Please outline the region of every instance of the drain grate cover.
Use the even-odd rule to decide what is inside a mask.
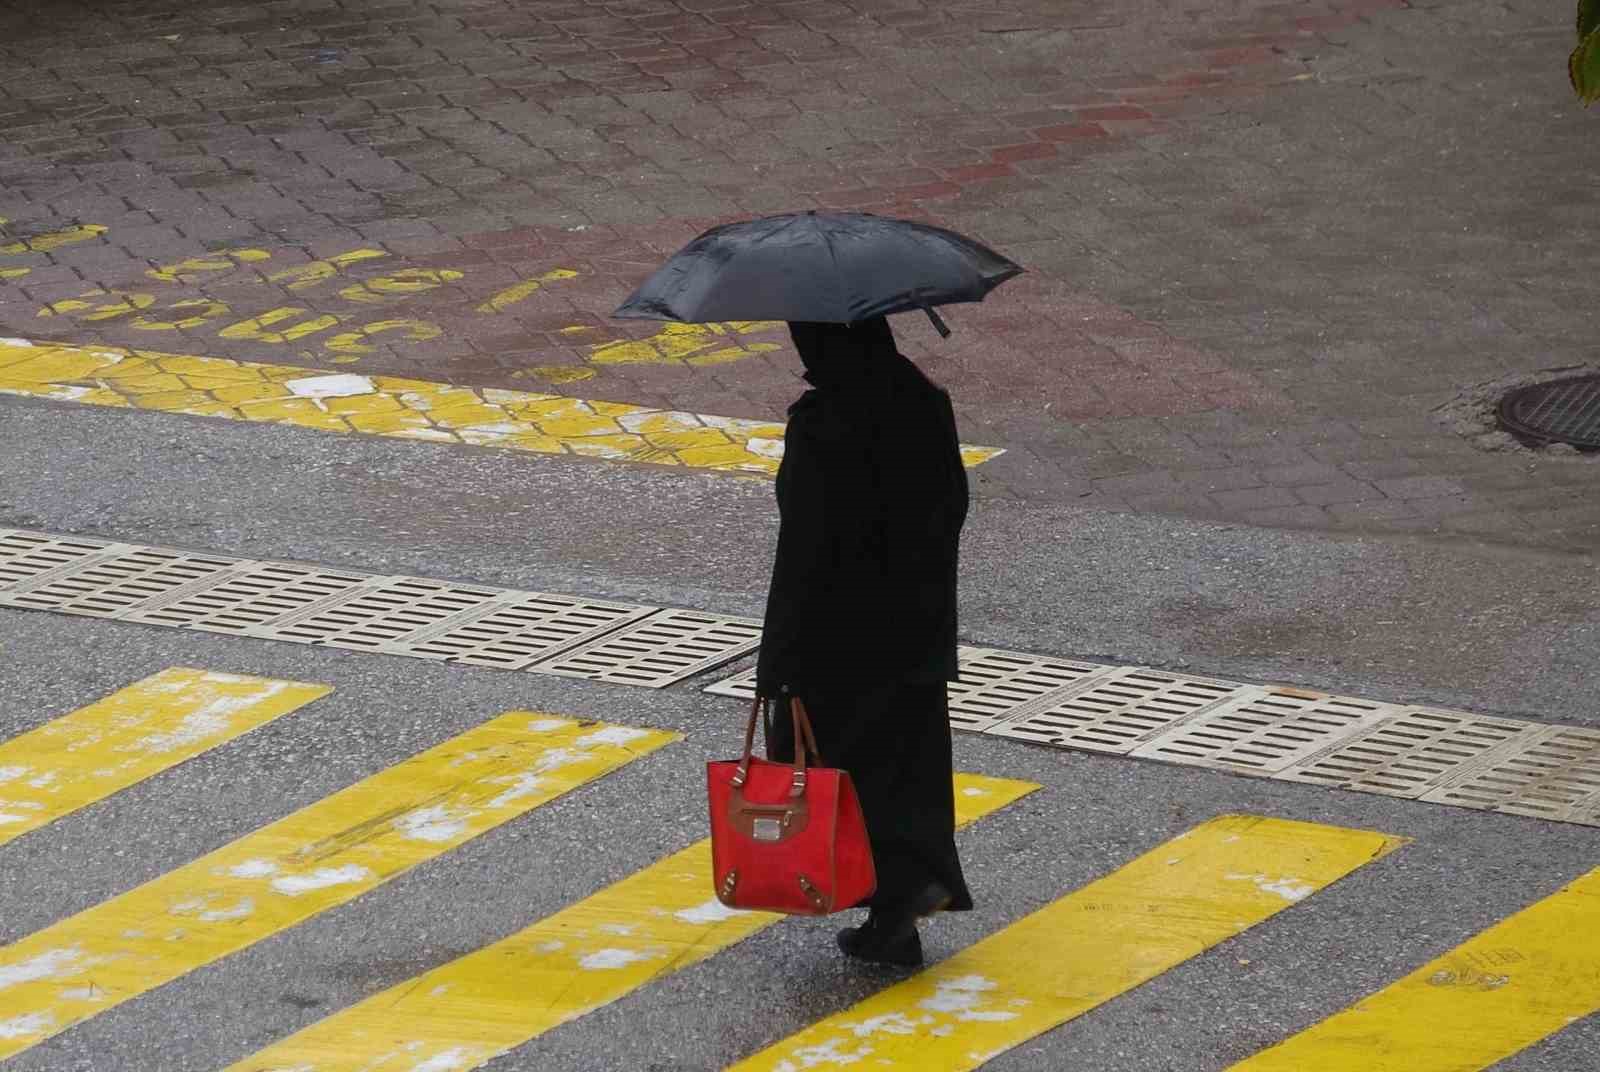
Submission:
[[[1260,695],[1261,688],[1204,678],[1176,675],[1144,668],[1109,668],[1109,673],[1091,678],[1058,696],[1051,696],[1032,708],[985,730],[990,734],[1041,744],[1123,755],[1180,723],[1238,697]]]
[[[1503,397],[1498,407],[1498,416],[1503,426],[1523,439],[1537,444],[1564,443],[1586,450],[1600,450],[1600,375],[1585,375],[1517,388]]]
[[[706,687],[703,691],[708,694],[733,697],[749,701],[755,698],[757,668],[754,665],[736,674]],[[958,646],[958,661],[964,668],[970,660],[992,651],[992,649]],[[951,702],[955,702],[955,685],[951,686]],[[1025,656],[1018,656],[1022,659],[1032,658]],[[961,725],[954,728],[966,728]]]
[[[1133,751],[1134,757],[1255,774],[1271,774],[1330,745],[1401,713],[1401,707],[1296,689],[1261,688],[1244,692],[1185,721]]]
[[[1591,824],[1600,823],[1600,735],[1600,731],[1574,727],[1551,727],[1540,730],[1536,740],[1510,754],[1497,754],[1494,758],[1461,774],[1420,798],[1427,802],[1512,813],[1548,819]]]
[[[754,646],[756,629],[743,620],[552,594],[461,584],[407,576],[384,576],[289,563],[254,560],[0,528],[0,605],[162,626],[390,654],[510,670],[623,680],[659,687],[735,657]],[[609,675],[552,664],[568,651],[576,658],[623,658]],[[627,652],[596,652],[595,648],[614,634]],[[630,628],[648,622],[652,629],[633,634]]]
[[[1600,729],[1534,723],[1417,706],[1392,705],[1284,687],[1255,685],[976,647],[959,648],[960,678],[949,685],[951,727],[1052,746],[1107,753],[1600,827]],[[758,648],[761,624],[755,620],[404,576],[386,576],[0,528],[0,605],[13,607],[657,688],[738,659]],[[755,671],[753,666],[704,690],[743,699],[753,696]]]
[[[1337,741],[1276,773],[1278,778],[1416,799],[1538,739],[1544,728],[1534,724],[1435,709],[1410,708],[1354,737]]]
[[[661,688],[744,655],[759,645],[761,622],[753,619],[719,616],[684,610],[664,610],[625,628],[531,666],[530,671],[653,688]]]
[[[0,601],[26,607],[31,605],[20,600],[24,594],[80,569],[110,560],[131,549],[128,545],[88,539],[66,538],[18,530],[0,530]],[[47,601],[36,609],[54,609]]]
[[[985,648],[963,648],[959,653],[959,678],[948,686],[951,728],[980,733],[1008,718],[1019,716],[1038,704],[1111,671],[1113,667]]]
[[[753,665],[747,669],[725,679],[718,681],[702,690],[708,694],[733,697],[749,701],[755,698],[757,668]]]

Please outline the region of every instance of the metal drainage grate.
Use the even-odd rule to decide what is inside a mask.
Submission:
[[[1350,739],[1335,742],[1277,773],[1275,777],[1415,799],[1499,756],[1534,743],[1544,728],[1528,723],[1425,708],[1411,708]]]
[[[733,697],[749,701],[755,699],[756,689],[757,668],[753,665],[748,668],[732,676],[714,683],[702,690],[708,694]]]
[[[126,545],[103,541],[55,537],[40,533],[3,529],[0,533],[0,590],[8,596],[19,597],[73,571],[111,559],[131,549]],[[42,605],[40,609],[53,609]]]
[[[1564,442],[1585,450],[1600,450],[1600,375],[1585,375],[1550,381],[1515,389],[1502,398],[1497,411],[1501,424],[1524,441],[1539,445]]]
[[[391,650],[417,657],[452,661],[471,665],[514,670],[529,668],[541,660],[658,613],[656,608],[540,593],[508,592],[468,612],[438,622],[391,645]]]
[[[1064,696],[1050,698],[1036,709],[998,723],[985,731],[989,734],[1060,747],[1125,755],[1168,729],[1242,695],[1258,695],[1260,688],[1198,677],[1180,676],[1143,668],[1112,668],[1107,675],[1090,678]]]
[[[668,610],[530,667],[533,671],[658,689],[748,653],[759,645],[761,623],[753,619],[718,616],[683,610]]]
[[[0,605],[498,668],[662,687],[740,656],[759,643],[759,622],[685,611],[397,576],[382,576],[287,563],[193,554],[167,549],[0,528]]]
[[[15,606],[91,617],[114,618],[177,590],[188,590],[207,583],[233,565],[231,560],[122,545],[114,545],[7,587],[4,599]]]
[[[1428,802],[1511,813],[1600,826],[1600,731],[1571,727],[1548,727],[1540,730],[1537,739],[1509,754],[1501,754],[1462,773],[1420,798]]]
[[[122,620],[181,627],[203,631],[310,643],[311,637],[293,632],[291,628],[365,586],[380,584],[386,578],[286,563],[239,561],[213,584],[197,591],[188,591],[146,607],[136,608],[121,616]]]
[[[1188,719],[1132,751],[1135,757],[1256,774],[1271,774],[1332,744],[1397,715],[1403,709],[1389,705],[1295,689],[1261,688],[1246,691]]]
[[[1103,665],[1050,658],[987,648],[962,648],[959,654],[959,678],[948,686],[950,722],[953,728],[973,732],[981,732],[1008,718],[1020,715],[1038,704],[1114,669]]]
[[[708,694],[734,697],[745,700],[751,700],[755,698],[757,667],[753,665],[744,671],[709,686],[702,691]],[[989,650],[961,645],[958,649],[958,660],[963,664],[969,659]]]

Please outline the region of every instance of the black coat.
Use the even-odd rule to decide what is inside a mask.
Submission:
[[[763,695],[873,683],[946,681],[956,678],[957,566],[959,536],[968,508],[968,488],[949,397],[895,349],[886,321],[853,326],[793,325],[794,336],[813,387],[792,406],[776,487],[781,523],[758,666],[758,689]]]

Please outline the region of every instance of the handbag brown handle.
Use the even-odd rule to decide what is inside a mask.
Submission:
[[[794,757],[790,796],[797,798],[805,795],[807,756],[820,768],[822,762],[807,709],[802,699],[797,696],[790,699],[792,725],[794,736]],[[771,721],[765,717],[770,701],[766,698],[758,696],[753,701],[747,728],[742,757],[730,783],[736,789],[740,788],[746,780],[753,752],[756,721],[761,718],[765,731],[770,732]]]

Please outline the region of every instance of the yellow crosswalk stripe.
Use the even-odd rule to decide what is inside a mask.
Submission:
[[[780,915],[726,910],[712,895],[710,843],[703,840],[515,934],[369,998],[233,1065],[228,1072],[463,1072],[586,1013],[617,1000],[653,980],[689,966],[779,921]],[[1031,783],[963,774],[956,777],[958,820],[963,826],[1039,788]]]
[[[1597,868],[1555,894],[1519,912],[1352,1007],[1232,1067],[1229,1072],[1471,1072],[1491,1066],[1581,1018],[1600,1011],[1600,872]]]
[[[0,744],[0,845],[118,792],[298,708],[332,691],[326,686],[173,667],[146,678],[45,725]]]
[[[21,1052],[77,1023],[365,893],[409,869],[676,739],[672,733],[576,721],[529,712],[512,712],[493,719],[155,880],[0,949],[0,1061]]]
[[[786,1072],[832,1065],[948,1072],[977,1068],[995,1056],[1072,1019],[1271,916],[1398,846],[1401,840],[1378,833],[1254,816],[1224,816],[1203,824],[946,960],[733,1066],[737,1072]]]
[[[151,351],[36,343],[0,337],[0,393],[87,404],[292,425],[330,431],[497,447],[506,449],[741,472],[775,474],[782,456],[784,424],[534,393]],[[999,455],[1002,448],[963,445],[962,456],[969,469]],[[260,337],[267,315],[240,326],[244,337]],[[408,323],[388,320],[368,329]]]

